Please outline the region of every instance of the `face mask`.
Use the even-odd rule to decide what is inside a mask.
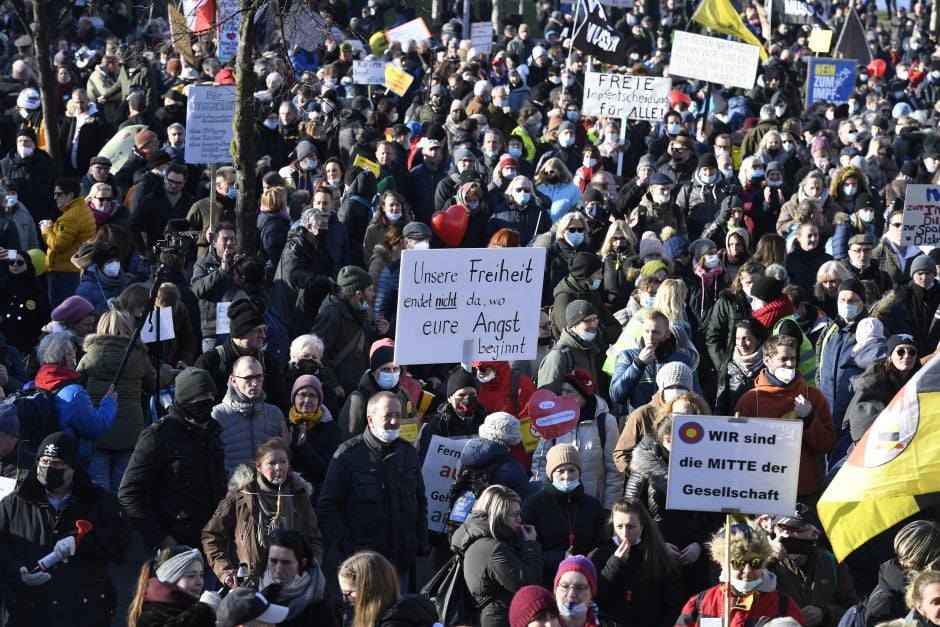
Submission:
[[[583,161],[583,165],[588,168],[592,168],[597,164],[597,160],[593,158],[585,158]]]
[[[571,604],[567,603],[558,604],[559,613],[566,618],[570,618],[582,616],[586,614],[588,610],[588,604],[586,603]]]
[[[394,388],[399,383],[400,373],[393,373],[379,372],[377,375],[377,383],[382,389],[387,390]]]
[[[237,190],[238,189],[233,186],[232,186],[228,188],[227,193],[227,197],[230,199],[235,199],[237,196]]]
[[[215,404],[214,399],[206,399],[185,404],[180,406],[185,416],[200,424],[207,422],[211,417],[211,411]]]
[[[815,164],[820,170],[827,171],[829,164],[829,160],[824,158],[817,158],[813,160]]]
[[[859,314],[860,306],[850,303],[838,303],[838,314],[844,319],[848,321],[854,320]]]
[[[874,210],[860,210],[858,213],[860,220],[865,223],[871,223],[874,218]]]
[[[647,295],[645,299],[644,300],[644,306],[648,308],[654,307],[655,303],[655,295]]]
[[[815,552],[816,546],[816,542],[813,540],[791,537],[787,537],[779,539],[781,543],[789,555],[809,555]]]
[[[385,216],[388,221],[392,223],[396,222],[401,218],[403,214],[401,213],[391,213],[385,212]]]
[[[719,263],[719,259],[717,255],[707,255],[705,259],[705,267],[709,269],[716,267]]]
[[[320,364],[317,360],[311,359],[301,359],[296,364],[297,368],[302,372],[306,374],[311,374],[315,375],[319,372],[320,368]]]
[[[306,159],[304,165],[307,170],[315,170],[318,165],[318,160],[314,159]]]
[[[791,368],[777,368],[773,373],[774,376],[784,384],[788,384],[794,380],[796,375],[796,370]]]
[[[530,193],[526,191],[521,192],[517,192],[513,193],[513,198],[515,202],[519,205],[524,205],[528,203],[530,199]]]
[[[670,199],[670,194],[663,194],[659,195],[653,197],[654,202],[661,205],[669,203]]]
[[[120,274],[121,270],[121,265],[119,261],[112,261],[105,264],[102,269],[103,273],[108,277],[112,278],[116,278]]]
[[[761,579],[750,581],[746,581],[731,577],[730,582],[732,587],[739,592],[745,594],[753,591],[760,585]]]
[[[18,146],[17,151],[18,155],[23,159],[28,158],[33,155],[34,149],[29,147]]]
[[[784,149],[787,153],[791,153],[793,152],[795,148],[795,144],[792,142],[783,142],[782,145]]]
[[[721,171],[722,175],[727,179],[731,179],[734,177],[734,173],[733,169],[727,169]]]
[[[6,208],[11,209],[15,207],[17,203],[17,197],[15,196],[7,196],[6,199]]]
[[[782,178],[781,180],[768,180],[768,185],[773,188],[777,188],[782,187],[783,183],[783,182]]]
[[[567,242],[573,247],[577,247],[583,243],[584,239],[584,234],[576,232],[568,232],[564,237]]]
[[[360,300],[357,307],[360,312],[365,312],[369,310],[369,304],[368,302],[364,300]]]
[[[859,80],[862,82],[866,82],[868,80],[869,76],[866,74],[860,74],[859,76]]]
[[[778,118],[783,117],[786,111],[786,107],[775,107],[775,113]]]
[[[471,213],[476,211],[479,209],[480,205],[479,201],[467,201],[466,205],[468,209]]]
[[[477,378],[480,383],[487,383],[495,379],[496,375],[495,371],[490,371],[486,374],[477,374]]]
[[[330,185],[334,187],[341,188],[342,184],[342,179],[327,179],[327,183]]]
[[[426,250],[430,248],[430,243],[427,241],[422,241],[414,243],[413,248],[413,249],[418,250]]]
[[[521,158],[522,153],[522,149],[517,147],[510,147],[508,150],[508,154],[515,159]]]
[[[277,129],[278,125],[277,121],[275,120],[266,120],[263,124],[267,129],[273,130]]]
[[[678,135],[682,129],[681,125],[676,123],[671,123],[667,125],[667,134],[674,136]]]
[[[579,113],[575,111],[568,111],[567,110],[566,115],[567,120],[572,121],[572,122],[577,120],[579,116]]]
[[[576,479],[569,482],[558,480],[553,480],[552,484],[554,488],[564,493],[569,493],[578,487],[581,483],[580,479]]]
[[[858,138],[858,134],[856,132],[852,132],[847,134],[847,138],[850,143],[854,143],[856,142]]]
[[[835,112],[830,110],[826,112],[825,116],[827,120],[831,121],[835,119]]]
[[[702,182],[707,185],[714,185],[718,180],[719,176],[717,173],[706,177],[700,177]]]
[[[760,179],[764,178],[766,172],[762,169],[756,169],[752,171],[752,178],[756,179]]]
[[[37,479],[39,483],[49,490],[54,490],[61,487],[65,482],[64,474],[66,469],[60,468],[37,466]]]
[[[575,138],[570,135],[565,136],[559,136],[559,145],[563,147],[569,147],[573,146],[575,142]]]
[[[502,179],[507,182],[511,181],[512,179],[516,177],[517,173],[517,172],[513,170],[508,170],[510,171],[504,171],[502,175]]]
[[[606,142],[610,144],[614,144],[619,143],[619,135],[615,134],[611,134],[606,138]]]
[[[331,113],[334,109],[334,104],[330,100],[326,100],[321,103],[320,107],[322,112],[326,114]]]
[[[488,157],[489,158],[493,158],[499,155],[499,151],[497,150],[488,150],[484,149],[483,152],[484,156]]]
[[[925,168],[927,172],[933,174],[936,170],[936,165],[932,166],[928,165],[925,164]]]
[[[576,335],[582,340],[587,343],[593,342],[596,336],[596,332],[592,332],[584,330],[576,331]]]
[[[382,429],[372,433],[379,440],[384,443],[389,443],[394,441],[398,439],[400,435],[400,429]]]
[[[854,196],[858,189],[857,186],[851,185],[844,185],[842,189],[844,194],[849,197]]]
[[[751,307],[752,311],[756,311],[764,307],[765,303],[761,300],[752,296],[751,303]]]
[[[599,279],[593,279],[590,285],[590,289],[591,291],[595,291],[599,289],[601,284],[601,280]]]

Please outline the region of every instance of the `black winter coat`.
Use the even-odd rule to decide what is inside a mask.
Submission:
[[[167,416],[144,430],[139,438],[123,479],[120,491],[121,504],[148,546],[155,547],[169,534],[183,545],[201,547],[201,531],[226,493],[227,477],[224,465],[224,453],[220,435],[221,428],[215,420],[209,420],[204,430],[182,418],[176,405],[172,405]]]
[[[522,245],[528,245],[537,235],[547,232],[553,223],[546,210],[533,198],[521,209],[507,197],[506,201],[493,210],[488,222],[488,236],[490,237],[499,230],[505,228],[512,228],[519,232]]]
[[[287,243],[276,271],[270,301],[271,305],[286,323],[290,337],[296,337],[303,334],[309,333],[322,302],[336,285],[332,278],[335,273],[332,256],[325,241],[309,242],[304,229],[297,229],[289,233]]]
[[[717,415],[732,415],[739,399],[743,396],[745,392],[753,388],[757,376],[764,367],[762,360],[758,361],[748,373],[732,359],[723,367],[719,377],[717,395],[714,405],[714,409]]]
[[[896,559],[892,559],[880,565],[878,577],[878,584],[868,599],[865,621],[867,627],[872,627],[877,624],[905,617],[908,612],[905,601],[908,578]]]
[[[55,165],[51,157],[44,150],[36,149],[31,157],[23,160],[14,148],[0,163],[0,174],[4,178],[11,178],[17,186],[19,202],[26,207],[37,224],[44,219],[55,220],[60,216],[52,195],[53,186],[51,183],[58,177]]]
[[[362,375],[369,367],[368,350],[375,339],[362,314],[353,310],[348,301],[335,294],[330,294],[323,303],[310,332],[323,339],[324,347],[322,357],[323,365],[331,371],[347,394],[356,388]],[[343,357],[339,362],[336,357]],[[348,345],[353,347],[347,350]]]
[[[513,596],[522,586],[539,584],[542,578],[541,549],[539,541],[526,541],[503,524],[495,525],[497,533],[495,537],[491,533],[488,517],[484,511],[474,511],[454,534],[451,544],[453,550],[464,554],[464,576],[469,590],[478,604],[489,597],[490,601],[480,612],[479,623],[482,627],[503,627],[509,623],[509,607]]]
[[[816,279],[817,271],[824,262],[832,260],[831,256],[827,254],[821,244],[811,251],[803,251],[798,242],[794,241],[792,251],[787,254],[786,267],[794,283],[802,287],[806,294],[812,294]]]
[[[200,355],[196,360],[194,366],[206,370],[214,380],[217,392],[215,402],[220,403],[225,395],[228,388],[229,377],[232,373],[235,361],[242,355],[236,350],[231,337],[222,344]],[[266,402],[279,408],[284,412],[289,406],[289,399],[283,390],[281,376],[280,367],[274,354],[266,350],[260,350],[253,355],[261,364],[264,376],[263,389],[266,395]],[[221,346],[222,355],[218,352]]]
[[[439,622],[439,618],[435,607],[427,597],[419,594],[405,595],[401,600],[396,603],[383,614],[377,623],[378,627],[426,627]]]
[[[215,627],[215,613],[208,604],[198,602],[173,586],[161,582],[154,577],[149,580],[141,612],[136,623],[137,627]]]
[[[720,292],[708,318],[705,337],[709,356],[716,368],[720,367],[732,347],[734,326],[738,321],[749,318],[751,313],[750,306],[743,293],[737,294],[729,288]]]
[[[66,625],[82,627],[97,627],[109,625],[116,609],[116,588],[108,577],[107,562],[120,562],[126,554],[131,540],[131,526],[115,497],[107,491],[93,485],[84,470],[76,470],[71,497],[57,512],[48,501],[43,488],[32,469],[17,492],[0,501],[0,569],[7,586],[4,591],[10,627],[33,625]],[[57,541],[76,532],[75,522],[80,519],[89,520],[93,525],[67,563],[61,563],[51,569],[52,579],[41,586],[27,586],[20,581],[20,567],[32,569],[40,558],[51,552]]]
[[[597,573],[598,593],[594,600],[604,613],[621,624],[636,627],[673,627],[688,596],[683,589],[681,578],[677,570],[660,579],[652,579],[642,573],[646,547],[642,543],[631,548],[628,559],[624,560],[614,555],[617,547],[609,539],[606,544],[589,554]]]
[[[439,413],[422,426],[420,431],[418,448],[421,462],[423,466],[432,437],[438,435],[447,438],[457,438],[477,435],[479,428],[484,422],[486,415],[485,411],[478,403],[474,415],[467,420],[457,415],[450,403],[445,403],[441,407]]]
[[[366,411],[368,400],[375,394],[383,390],[378,385],[370,370],[363,373],[355,390],[347,396],[346,401],[339,414],[338,421],[343,438],[348,439],[354,436],[362,434],[366,429]],[[414,406],[407,391],[399,386],[394,386],[390,391],[398,396],[402,406],[402,422],[415,418]]]
[[[547,479],[543,484],[542,490],[525,499],[522,506],[522,519],[524,523],[534,525],[542,550],[542,585],[552,590],[557,567],[568,554],[585,555],[603,544],[607,538],[607,520],[601,503],[593,497],[584,493],[584,486],[579,484],[571,493],[564,493],[556,489]]]

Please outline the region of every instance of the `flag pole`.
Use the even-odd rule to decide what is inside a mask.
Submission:
[[[577,4],[572,28],[571,41],[566,61],[566,69],[570,67],[570,60],[574,47],[574,43],[577,33],[577,25],[579,10],[581,7],[583,0],[578,0]],[[564,81],[562,81],[562,90],[561,95],[563,96],[566,91],[566,86]]]
[[[726,512],[725,531],[726,547],[725,556],[725,563],[726,585],[724,603],[724,610],[723,627],[730,627],[731,619],[731,548],[731,528],[732,514]]]

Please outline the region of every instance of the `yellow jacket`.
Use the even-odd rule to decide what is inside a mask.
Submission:
[[[78,197],[61,208],[62,215],[56,220],[52,227],[42,231],[42,235],[47,247],[46,262],[48,271],[67,272],[79,272],[78,268],[71,263],[71,258],[78,250],[82,243],[93,238],[96,232],[96,223],[91,210],[87,205],[84,197]]]

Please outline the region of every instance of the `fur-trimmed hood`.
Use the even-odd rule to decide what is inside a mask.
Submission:
[[[870,190],[867,174],[855,166],[846,166],[839,169],[833,174],[829,190],[829,195],[834,198],[841,198],[841,187],[846,179],[853,176],[857,178],[859,189],[855,197],[862,193],[869,194]]]
[[[228,486],[228,494],[231,495],[243,491],[252,491],[252,486],[256,483],[257,471],[251,464],[242,464],[235,471],[229,481]],[[295,471],[291,471],[289,487],[292,493],[304,492],[311,498],[314,490],[312,484],[302,478],[300,474]]]

